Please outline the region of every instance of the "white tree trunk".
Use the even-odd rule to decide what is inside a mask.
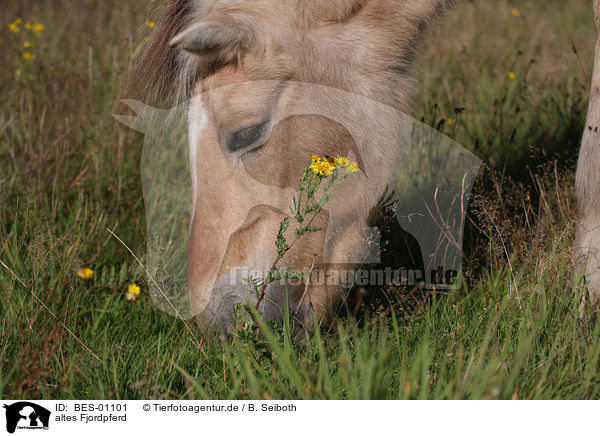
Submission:
[[[597,42],[591,92],[585,131],[583,137],[576,178],[576,186],[579,204],[580,218],[577,227],[577,233],[575,245],[576,258],[579,271],[583,270],[589,287],[589,292],[592,303],[597,303],[600,296],[600,37]],[[600,0],[594,0],[597,27],[600,31]]]

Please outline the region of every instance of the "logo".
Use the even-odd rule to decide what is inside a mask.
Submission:
[[[6,410],[6,428],[9,433],[14,433],[16,429],[30,429],[28,430],[42,429],[47,430],[49,425],[50,416],[51,412],[43,407],[30,402],[18,402],[11,405],[2,405]]]

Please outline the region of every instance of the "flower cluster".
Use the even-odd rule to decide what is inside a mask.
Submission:
[[[141,290],[137,284],[133,283],[128,286],[125,297],[129,301],[135,301],[140,294]],[[77,276],[82,280],[87,281],[92,280],[95,274],[95,271],[88,267],[81,267],[77,272]]]
[[[21,26],[23,22],[22,19],[19,18],[9,24],[9,30],[13,33],[19,33],[21,29]]]
[[[31,21],[26,23],[25,24],[25,29],[32,31],[36,35],[38,36],[45,31],[46,28],[44,24]],[[23,21],[21,18],[17,18],[16,20],[9,24],[9,30],[13,33],[18,34],[21,30],[21,26],[23,25]]]
[[[354,173],[358,172],[358,167],[356,162],[350,162],[346,157],[324,158],[320,158],[317,156],[312,156],[312,163],[310,167],[314,174],[327,177],[332,175],[336,169],[344,168],[350,173]]]
[[[303,176],[298,185],[298,195],[293,197],[290,209],[291,216],[297,225],[293,233],[294,240],[288,241],[286,233],[290,230],[290,218],[286,217],[282,220],[276,237],[275,244],[277,251],[277,256],[266,278],[252,279],[247,280],[256,298],[255,309],[259,310],[264,297],[267,286],[275,281],[286,280],[307,280],[306,274],[288,269],[278,269],[277,264],[296,243],[299,239],[309,234],[318,232],[324,229],[313,225],[315,219],[323,210],[338,186],[350,175],[359,171],[358,164],[345,157],[321,157],[313,155],[311,159],[311,164],[305,168]],[[243,325],[239,321],[243,318],[235,314],[234,325]]]
[[[41,35],[41,33],[45,31],[46,28],[44,24],[33,22],[30,22],[26,23],[25,28],[32,31],[37,35]]]
[[[7,26],[13,35],[12,39],[15,46],[21,53],[21,57],[24,61],[16,68],[15,73],[16,78],[23,82],[30,81],[33,73],[32,63],[36,58],[36,52],[39,48],[41,35],[46,29],[45,25],[37,22],[31,21],[25,23],[21,18],[17,18]]]

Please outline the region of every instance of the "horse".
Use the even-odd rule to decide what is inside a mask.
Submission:
[[[341,223],[334,232],[328,214],[317,217],[314,226],[328,230],[303,236],[286,255],[279,267],[308,272],[309,280],[300,284],[274,283],[266,288],[267,297],[260,308],[266,319],[283,322],[283,306],[289,304],[296,320],[307,330],[314,328],[314,320],[325,326],[334,321],[336,303],[345,295],[340,283],[315,280],[334,263],[338,271],[356,268],[358,261],[351,257],[369,250],[365,243],[371,216],[388,194],[388,180],[396,176],[396,169],[388,163],[407,158],[395,145],[399,136],[410,143],[416,126],[393,114],[407,109],[415,86],[414,67],[420,44],[427,32],[455,0],[170,0],[165,3],[162,16],[136,67],[134,83],[155,100],[173,106],[189,100],[188,119],[189,161],[193,187],[193,199],[187,252],[189,297],[193,313],[204,328],[233,332],[235,312],[240,303],[262,304],[259,297],[249,297],[247,286],[229,283],[228,268],[241,266],[266,271],[277,254],[274,238],[308,162],[302,156],[348,156],[357,161],[361,175],[341,185],[331,205]],[[444,161],[436,177],[445,177],[458,187],[445,205],[457,212],[449,214],[439,209],[441,194],[438,182],[423,178],[420,186],[429,186],[435,204],[416,215],[431,214],[439,232],[427,243],[445,256],[459,257],[465,208],[463,201],[478,169],[478,160],[461,152],[454,153],[444,139],[428,132],[420,137],[433,137],[444,157],[433,157],[427,163]],[[353,133],[344,120],[367,124],[365,116],[375,125],[368,127],[372,140],[355,143],[363,132]],[[309,94],[311,102],[330,109],[299,109]],[[281,107],[286,107],[285,116],[274,117]],[[442,247],[440,240],[446,238],[451,241]],[[411,216],[406,217],[406,226],[413,222]],[[408,161],[422,160],[414,154]],[[398,123],[405,125],[400,136]],[[461,171],[467,162],[470,170]]]

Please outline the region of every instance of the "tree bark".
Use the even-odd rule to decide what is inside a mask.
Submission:
[[[576,178],[576,187],[579,209],[579,218],[575,246],[576,265],[578,266],[578,273],[584,272],[589,290],[589,296],[592,304],[596,304],[600,295],[600,37],[596,45],[595,59],[590,99],[586,124],[579,159]],[[594,0],[594,4],[597,30],[600,30],[600,0]]]

